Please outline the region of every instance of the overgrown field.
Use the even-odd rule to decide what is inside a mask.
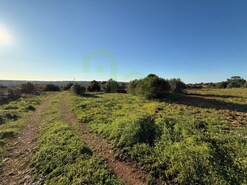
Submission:
[[[108,170],[104,160],[100,158],[94,156],[92,152],[84,143],[81,139],[69,126],[66,122],[61,119],[61,116],[59,110],[58,97],[54,99],[51,106],[47,109],[44,124],[41,129],[38,141],[38,145],[35,153],[31,162],[32,171],[33,177],[33,182],[36,184],[57,184],[62,185],[93,184],[115,184],[113,185],[124,184],[118,180],[113,173]]]
[[[23,127],[28,116],[30,116],[44,98],[46,96],[44,95],[40,96],[33,96],[19,99],[19,100],[8,103],[10,104],[1,105],[0,108],[0,172],[2,168],[2,161],[4,157],[4,155],[9,146],[10,142],[18,135]]]
[[[141,168],[148,172],[150,175],[147,179],[150,184],[157,178],[175,184],[247,184],[247,129],[246,124],[233,124],[231,120],[221,112],[234,111],[236,105],[236,110],[241,112],[242,123],[245,123],[247,110],[246,106],[247,96],[246,89],[225,89],[223,90],[204,90],[190,91],[189,93],[197,94],[195,99],[193,95],[177,96],[171,96],[172,100],[156,101],[150,101],[134,96],[127,94],[92,94],[84,97],[74,96],[71,97],[71,106],[77,117],[80,122],[88,124],[92,130],[106,138],[110,141],[117,147],[121,148],[124,154],[118,157],[127,156],[140,164]],[[208,101],[206,95],[215,101]]]

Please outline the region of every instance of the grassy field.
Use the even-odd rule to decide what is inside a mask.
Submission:
[[[92,131],[99,134],[110,141],[117,147],[122,148],[122,154],[115,157],[124,159],[127,157],[139,163],[140,167],[149,173],[147,179],[151,185],[158,178],[174,184],[247,184],[247,130],[246,126],[247,120],[247,89],[226,89],[222,90],[210,89],[206,90],[192,90],[188,91],[188,95],[172,95],[167,99],[163,101],[150,101],[127,94],[91,94],[85,97],[73,96],[71,99],[71,106],[77,117],[80,122],[88,124]]]
[[[65,185],[69,184],[73,185],[82,184],[107,184],[112,185],[123,184],[112,172],[108,170],[104,160],[98,157],[94,156],[92,151],[86,145],[83,141],[70,127],[61,117],[59,102],[60,94],[53,99],[53,103],[47,108],[44,123],[40,131],[37,148],[31,162],[33,179],[33,183],[38,184],[54,184]]]

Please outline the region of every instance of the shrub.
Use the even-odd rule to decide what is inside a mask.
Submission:
[[[227,86],[227,82],[223,82],[225,81],[217,83],[216,84],[216,88],[226,88]]]
[[[20,98],[20,94],[17,90],[9,89],[8,90],[7,99],[12,100],[16,100]]]
[[[136,90],[139,80],[136,79],[132,81],[131,80],[128,86],[128,93],[130,93],[136,95]]]
[[[177,93],[182,93],[184,90],[185,89],[187,88],[186,84],[181,81],[181,79],[174,79],[176,78],[169,80],[170,88],[171,86],[171,91]]]
[[[142,116],[136,120],[132,121],[131,121],[125,125],[123,130],[119,141],[119,145],[124,146],[133,146],[134,144],[141,143],[146,143],[152,145],[154,142],[157,137],[158,139],[159,133],[159,129],[157,125],[156,125],[153,117],[151,116]]]
[[[71,90],[74,94],[79,95],[84,95],[86,90],[86,88],[85,87],[78,84],[74,84],[71,88]]]
[[[29,94],[33,94],[35,91],[35,87],[32,83],[28,82],[29,83],[23,84],[21,85],[20,89],[21,93]]]
[[[116,93],[118,90],[118,86],[119,88],[118,82],[112,79],[107,80],[109,81],[103,83],[102,88],[103,86],[103,91],[106,93]]]
[[[69,90],[73,85],[73,83],[69,83],[63,87],[63,90]]]
[[[145,143],[149,145],[153,145],[155,140],[160,136],[161,132],[160,133],[160,128],[156,125],[153,117],[149,115],[144,115],[137,118],[127,119],[119,119],[114,122],[111,124],[104,127],[105,125],[102,126],[102,134],[109,138],[113,140],[116,145],[123,147],[129,147],[134,145],[138,143]]]
[[[156,99],[164,97],[166,93],[168,93],[170,89],[170,86],[168,81],[155,75],[151,74],[149,75],[143,79],[139,80],[136,87],[134,91],[135,93],[136,94],[144,97],[148,99]]]
[[[245,88],[247,88],[247,80],[242,87]]]
[[[240,84],[234,81],[230,81],[232,82],[228,83],[227,88],[239,88],[240,86]]]
[[[0,126],[2,123],[3,125],[5,121],[3,115],[0,115]]]
[[[89,86],[87,87],[87,91],[90,92],[97,92],[101,91],[100,83],[94,80],[92,81],[91,81]]]
[[[44,91],[60,91],[60,90],[59,86],[52,84],[47,84],[46,86],[45,84]]]

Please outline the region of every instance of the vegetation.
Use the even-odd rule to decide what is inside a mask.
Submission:
[[[70,83],[66,84],[63,88],[63,90],[70,90],[73,85],[73,83]]]
[[[89,125],[93,132],[100,134],[122,150],[122,154],[116,157],[124,159],[126,155],[132,160],[137,161],[142,168],[150,174],[149,183],[155,182],[156,177],[172,184],[247,184],[247,129],[245,125],[233,125],[226,115],[213,108],[203,108],[173,103],[160,102],[150,101],[136,96],[132,96],[128,94],[99,94],[95,97],[83,97],[73,96],[71,100],[71,105],[80,122]],[[229,89],[229,92],[225,90],[219,91],[211,91],[212,95],[227,103],[231,101],[240,102],[238,101],[247,102],[246,91],[243,89]],[[230,93],[239,95],[240,99],[236,98]],[[135,88],[135,80],[130,85]],[[196,94],[204,96],[199,90]],[[247,107],[241,110],[247,113]],[[208,94],[210,92],[203,92]]]
[[[175,93],[183,93],[186,88],[187,88],[186,84],[181,81],[181,79],[174,79],[176,78],[169,80],[170,88],[171,86],[171,91]]]
[[[32,160],[32,164],[33,172],[34,177],[33,182],[39,184],[58,184],[62,185],[71,184],[90,184],[94,185],[99,184],[122,184],[112,173],[107,170],[105,163],[103,160],[97,157],[93,156],[92,152],[74,132],[67,124],[66,122],[62,121],[58,112],[57,103],[54,99],[53,105],[47,110],[46,115],[46,119],[45,124],[41,130],[38,147]]]
[[[52,84],[48,84],[44,86],[44,91],[60,91],[60,90],[59,86]]]
[[[235,88],[244,87],[244,85],[246,82],[247,81],[239,76],[233,76],[229,79],[228,79],[225,81],[220,82],[216,83],[202,83],[190,84],[189,83],[187,87],[191,89],[206,88]]]
[[[27,118],[36,108],[40,103],[44,96],[36,96],[34,97],[22,98],[16,101],[13,101],[7,104],[3,105],[0,106],[0,172],[2,168],[2,160],[3,160],[7,150],[9,147],[9,143],[19,134],[22,129]]]
[[[85,87],[78,84],[74,84],[71,88],[71,90],[74,94],[79,95],[84,95],[86,91],[86,88]]]
[[[170,85],[168,81],[157,76],[153,74],[151,74],[146,77],[142,79],[138,80],[131,81],[129,87],[129,92],[135,95],[141,96],[146,98],[149,99],[155,99],[162,98],[168,93],[170,89]]]
[[[20,90],[21,93],[29,94],[33,94],[35,91],[35,87],[32,83],[28,82],[29,83],[23,84],[21,85]]]

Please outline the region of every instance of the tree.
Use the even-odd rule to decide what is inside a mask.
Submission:
[[[136,89],[139,82],[140,81],[136,79],[132,81],[131,80],[128,86],[128,93],[130,93],[134,95],[136,95]]]
[[[242,87],[245,88],[247,88],[247,80]]]
[[[182,93],[184,90],[185,89],[187,88],[186,84],[181,81],[181,79],[177,78],[179,79],[174,79],[176,78],[169,80],[169,83],[171,87],[171,91],[174,92],[178,93]]]
[[[103,83],[103,91],[107,93],[116,93],[118,90],[118,82],[112,79],[107,80],[109,81]]]
[[[100,83],[94,80],[92,81],[91,81],[89,86],[87,87],[87,91],[92,92],[97,92],[101,91]]]
[[[216,88],[226,88],[227,86],[227,82],[223,81],[222,82],[216,83]]]

